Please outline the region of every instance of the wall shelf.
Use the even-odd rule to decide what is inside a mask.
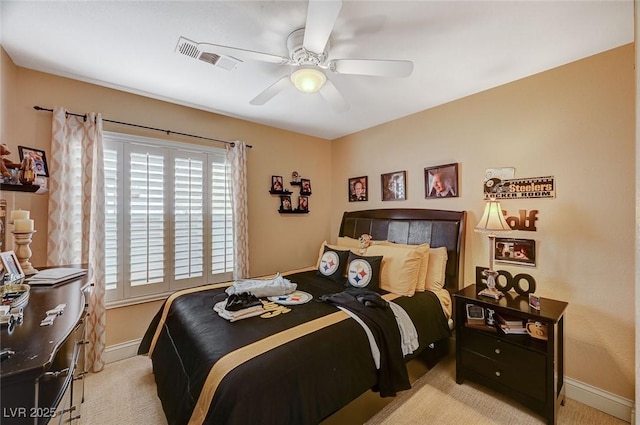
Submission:
[[[292,210],[279,210],[277,211],[281,214],[307,214],[310,212],[307,210],[301,210],[296,209]]]
[[[40,189],[40,185],[28,185],[14,184],[0,183],[0,190],[7,191],[11,191],[28,192],[33,193],[39,190]]]

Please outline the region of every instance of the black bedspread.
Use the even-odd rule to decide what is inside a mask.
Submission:
[[[301,290],[311,293],[315,299],[306,304],[291,306],[292,312],[267,319],[255,317],[231,323],[219,317],[211,308],[225,288],[204,290],[177,297],[172,303],[159,333],[151,355],[158,393],[169,424],[301,424],[316,424],[377,384],[377,374],[366,335],[358,323],[348,318],[298,338],[258,355],[230,370],[219,382],[208,402],[203,404],[204,394],[212,392],[208,378],[213,365],[219,366],[229,359],[226,354],[269,337],[332,314],[343,314],[333,305],[316,301],[323,295],[340,292],[344,289],[341,285],[316,275],[315,270],[287,276]],[[420,347],[411,357],[415,356],[429,345],[451,335],[437,296],[428,291],[409,297],[400,297],[393,300],[410,315],[418,332]],[[164,308],[154,318],[140,346],[139,354],[148,353]],[[197,405],[205,409],[203,415],[194,414]]]

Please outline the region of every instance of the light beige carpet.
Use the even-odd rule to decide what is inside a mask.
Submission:
[[[360,424],[373,425],[433,424],[442,425],[488,425],[495,424],[524,425],[545,423],[541,417],[523,408],[516,403],[485,388],[470,382],[461,385],[455,384],[455,358],[450,356],[414,383],[412,389],[404,392],[393,399],[381,399],[374,393],[367,393],[323,423],[338,423],[342,425]],[[85,425],[167,425],[156,391],[150,360],[142,355],[124,360],[108,364],[101,373],[88,375],[86,380],[85,397],[80,424]],[[565,406],[560,408],[558,424],[603,425],[621,425],[625,422],[572,400],[568,399]]]

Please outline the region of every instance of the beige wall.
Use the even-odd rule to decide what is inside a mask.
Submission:
[[[226,139],[241,139],[255,146],[249,155],[249,192],[251,273],[255,275],[304,266],[314,262],[320,240],[335,238],[343,210],[400,207],[453,209],[470,211],[466,239],[465,283],[472,283],[475,265],[487,266],[488,246],[486,239],[472,231],[483,208],[481,190],[485,167],[514,166],[518,177],[556,176],[557,199],[509,200],[502,204],[511,216],[521,209],[539,209],[538,232],[518,232],[513,236],[536,239],[539,247],[537,269],[499,267],[514,272],[528,272],[536,278],[540,295],[570,302],[566,317],[567,376],[629,399],[634,397],[634,208],[634,47],[627,46],[330,142],[20,68],[3,59],[1,89],[16,88],[8,113],[3,92],[2,137],[13,149],[20,144],[49,150],[50,114],[32,110],[33,105],[62,105],[74,112],[98,111],[108,118]],[[313,181],[309,216],[280,216],[276,212],[278,201],[267,193],[271,174],[288,176],[295,169]],[[108,345],[140,338],[158,303],[153,303],[108,311]],[[424,200],[423,167],[452,162],[460,163],[461,197],[443,200]],[[34,244],[34,264],[44,263],[47,195],[3,193],[12,208],[32,209],[38,231]],[[408,201],[380,202],[380,174],[399,170],[408,171]],[[369,175],[369,202],[347,203],[346,184],[348,177]],[[132,129],[105,126],[107,130],[128,131]],[[161,133],[141,133],[148,136],[162,137]]]
[[[486,167],[516,167],[516,177],[556,176],[557,192],[556,199],[506,200],[501,203],[510,216],[521,210],[539,210],[536,232],[515,231],[513,237],[536,239],[539,248],[537,268],[497,266],[513,273],[529,273],[537,280],[539,295],[569,302],[566,318],[566,372],[569,377],[629,399],[634,399],[634,179],[635,175],[634,104],[634,47],[629,45],[611,51],[336,140],[333,145],[333,186],[344,188],[349,177],[369,175],[369,202],[348,203],[346,191],[334,190],[331,234],[336,235],[342,210],[397,207],[468,210],[466,243],[465,284],[473,283],[476,266],[488,266],[488,243],[486,238],[472,231],[483,209],[482,185]],[[424,167],[454,162],[460,165],[460,197],[440,200],[426,200],[424,193]],[[408,170],[408,201],[382,202],[380,193],[380,173]]]
[[[250,275],[259,275],[308,266],[315,263],[320,242],[329,237],[331,186],[330,141],[302,135],[127,93],[18,67],[7,79],[9,87],[14,87],[17,94],[11,106],[4,139],[18,159],[16,145],[24,145],[50,151],[51,125],[51,113],[33,110],[34,105],[51,108],[56,105],[63,106],[72,112],[101,112],[104,118],[227,140],[242,140],[253,146],[248,155],[248,190],[250,265]],[[313,193],[309,201],[310,213],[305,215],[281,215],[277,213],[279,198],[268,193],[272,175],[283,175],[287,183],[294,169],[311,180]],[[48,196],[14,192],[3,192],[0,197],[8,200],[9,210],[19,208],[30,210],[37,230],[32,246],[32,263],[37,266],[46,263],[47,205]],[[140,305],[131,307],[109,310],[107,320],[107,345],[115,344],[141,337],[152,316],[149,306]],[[104,129],[161,138],[165,138],[164,133],[147,131],[105,123]],[[4,78],[6,69],[15,68],[2,50],[3,63],[2,72]],[[193,142],[198,139],[182,138],[183,142]]]

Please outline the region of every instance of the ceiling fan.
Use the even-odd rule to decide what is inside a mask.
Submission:
[[[276,81],[249,102],[253,105],[262,105],[293,83],[298,90],[305,93],[319,92],[335,111],[342,112],[347,111],[349,106],[334,84],[327,77],[327,73],[389,77],[408,77],[413,72],[413,62],[404,60],[350,59],[329,59],[330,44],[329,39],[342,5],[342,1],[309,0],[305,27],[297,29],[287,37],[287,47],[289,51],[289,57],[282,56],[204,42],[197,42],[181,37],[176,48],[177,52],[220,66],[229,70],[234,68],[238,61],[254,60],[291,66],[291,72]]]

